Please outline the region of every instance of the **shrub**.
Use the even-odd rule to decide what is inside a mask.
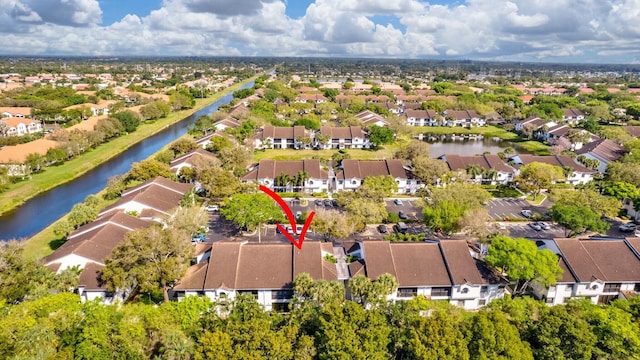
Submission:
[[[335,264],[336,262],[337,264],[337,260],[335,256],[331,254],[327,254],[324,256],[324,260],[328,261]]]

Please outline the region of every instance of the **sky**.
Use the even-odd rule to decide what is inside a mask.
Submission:
[[[349,0],[0,0],[0,55],[174,56],[283,56],[442,59],[570,63],[640,63],[640,0]]]

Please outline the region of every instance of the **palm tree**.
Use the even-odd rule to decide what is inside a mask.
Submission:
[[[274,180],[274,190],[276,191],[280,190],[281,191],[286,191],[288,186],[292,181],[293,179],[289,175],[285,173],[280,173]]]
[[[491,168],[489,169],[484,171],[483,176],[484,179],[489,180],[492,182],[495,180],[498,174],[496,170]]]
[[[309,175],[304,171],[300,171],[293,177],[294,186],[298,186],[298,190],[299,192],[300,188],[304,188],[305,182],[309,179]]]
[[[465,169],[467,174],[475,181],[478,176],[482,176],[484,169],[478,165],[476,164],[470,164]]]

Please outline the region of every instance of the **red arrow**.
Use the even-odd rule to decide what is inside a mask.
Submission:
[[[280,206],[284,211],[286,215],[290,222],[292,229],[293,233],[297,235],[297,232],[295,219],[291,210],[284,200],[277,194],[268,188],[263,185],[259,185],[259,189],[264,192],[275,200]],[[279,224],[276,225],[279,230],[287,237],[289,241],[299,249],[301,249],[307,229],[308,229],[315,214],[315,212],[311,212],[307,218],[301,232],[298,240],[295,240],[295,238]]]

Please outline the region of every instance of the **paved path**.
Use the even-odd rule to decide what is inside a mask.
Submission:
[[[336,257],[337,261],[336,267],[338,272],[338,279],[340,280],[349,279],[349,272],[348,267],[346,261],[346,254],[344,248],[341,246],[334,246],[333,249],[334,256]]]

